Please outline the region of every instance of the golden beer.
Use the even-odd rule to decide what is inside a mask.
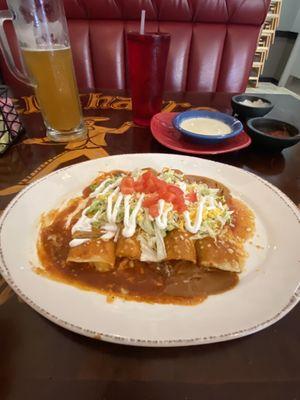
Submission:
[[[72,56],[70,47],[59,47],[52,49],[21,49],[25,65],[30,78],[34,84],[36,94],[46,125],[50,128],[63,133],[67,133],[79,127],[82,120],[81,115],[81,108],[78,95],[78,91],[73,68]]]

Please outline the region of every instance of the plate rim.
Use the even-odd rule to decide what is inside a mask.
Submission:
[[[179,347],[213,343],[231,340],[250,335],[264,329],[278,321],[286,315],[290,310],[296,306],[300,299],[300,280],[297,286],[286,305],[284,306],[271,317],[264,321],[249,328],[242,329],[224,334],[183,339],[164,339],[160,340],[131,338],[125,336],[114,334],[109,334],[84,328],[61,319],[47,311],[32,300],[16,285],[10,273],[3,254],[2,246],[0,241],[0,272],[3,278],[13,290],[21,299],[38,313],[52,322],[70,331],[95,339],[119,344],[146,347]],[[3,226],[10,211],[21,198],[36,185],[52,176],[64,172],[73,167],[87,163],[95,163],[98,159],[93,159],[70,165],[52,172],[49,174],[33,182],[21,190],[9,203],[4,210],[0,218],[0,239]],[[200,158],[203,162],[214,164],[218,166],[225,165],[231,169],[237,170],[253,177],[265,185],[275,193],[292,211],[300,224],[300,211],[296,205],[285,193],[268,181],[253,173],[231,165]],[[109,157],[115,158],[129,156],[135,156],[142,157],[149,156],[150,153],[130,153],[128,154],[114,155],[103,158],[105,159]],[[184,155],[178,155],[174,154],[171,156],[190,158],[195,159],[195,157]],[[151,153],[151,156],[165,156],[165,153]]]

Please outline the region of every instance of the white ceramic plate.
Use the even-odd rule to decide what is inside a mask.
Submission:
[[[273,186],[255,175],[234,167],[210,161],[186,156],[159,154],[132,154],[103,158],[74,165],[55,172],[27,187],[15,197],[4,212],[0,221],[0,272],[17,294],[35,310],[58,325],[81,334],[103,340],[125,344],[145,346],[184,346],[229,340],[250,334],[265,328],[281,318],[296,305],[299,299],[300,266],[299,241],[300,235],[299,212],[294,204],[281,192]],[[94,178],[99,171],[115,169],[131,169],[151,166],[159,170],[166,165],[179,169],[186,173],[201,175],[213,178],[227,185],[235,195],[245,201],[255,211],[257,228],[253,244],[247,247],[250,254],[245,271],[240,278],[240,283],[232,290],[219,295],[211,296],[204,302],[196,306],[154,305],[118,300],[112,303],[107,303],[104,295],[83,290],[39,276],[33,272],[32,265],[38,265],[35,245],[37,237],[38,221],[41,214],[58,206],[66,199],[74,196]]]

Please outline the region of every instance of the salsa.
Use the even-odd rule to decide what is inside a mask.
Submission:
[[[280,130],[276,130],[264,132],[271,136],[279,138],[287,138],[291,137],[291,136],[288,130],[286,129],[284,129]]]

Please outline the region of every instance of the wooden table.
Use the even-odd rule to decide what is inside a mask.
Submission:
[[[111,344],[86,338],[62,329],[42,317],[18,299],[0,278],[0,400],[31,399],[128,399],[223,399],[300,399],[300,308],[296,307],[282,320],[265,330],[251,336],[229,342],[186,348],[135,348]],[[24,97],[15,103],[23,114],[27,134],[0,159],[0,210],[4,208],[17,192],[34,180],[56,169],[73,163],[114,154],[141,152],[171,152],[153,139],[149,130],[134,126],[131,121],[130,102],[125,93],[91,93],[82,95],[85,118],[89,128],[89,137],[87,141],[65,144],[54,144],[45,139],[42,121],[33,97]],[[271,153],[253,146],[233,153],[209,158],[254,172],[274,184],[287,194],[296,204],[300,204],[300,144],[279,153]],[[219,93],[215,94],[169,94],[163,108],[170,111],[187,109],[191,107],[208,106],[229,112],[231,95]],[[296,124],[300,129],[300,102],[286,95],[268,95],[277,105],[271,114]]]

